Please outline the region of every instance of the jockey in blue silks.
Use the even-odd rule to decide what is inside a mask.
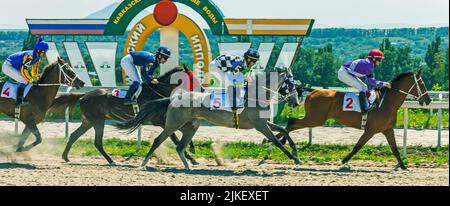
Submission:
[[[139,94],[136,94],[142,82],[145,82],[153,84],[157,84],[158,82],[156,78],[153,78],[153,74],[160,65],[166,63],[171,56],[171,52],[169,48],[164,46],[162,46],[157,50],[156,54],[144,51],[134,51],[122,58],[121,63],[122,69],[126,72],[127,80],[131,82],[131,84],[127,93],[124,100],[124,104],[128,105],[132,104]],[[138,72],[137,66],[141,67],[140,72]]]
[[[2,69],[3,73],[20,84],[17,90],[16,106],[24,106],[29,103],[23,98],[25,87],[30,83],[37,84],[40,77],[39,74],[39,66],[40,58],[45,56],[49,46],[41,37],[38,41],[34,46],[34,50],[23,51],[10,55],[3,64]]]

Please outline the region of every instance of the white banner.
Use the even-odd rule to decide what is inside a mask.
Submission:
[[[92,60],[102,87],[116,87],[115,67],[115,63],[117,46],[117,42],[86,42],[86,44]]]
[[[180,31],[176,28],[172,27],[164,27],[160,29],[160,45],[163,46],[169,47],[171,51],[171,56],[165,64],[161,64],[160,67],[160,75],[162,75],[167,72],[179,66],[179,35]]]
[[[244,53],[250,48],[251,44],[252,43],[218,43],[219,51],[220,55],[232,55],[239,56],[243,57]]]
[[[255,69],[261,70],[265,70],[270,59],[275,43],[261,43],[258,49],[258,51],[260,54],[260,59],[256,64],[254,68]]]
[[[64,47],[68,56],[69,60],[74,71],[80,78],[80,79],[84,81],[86,86],[92,86],[92,84],[83,58],[77,42],[64,42]]]
[[[284,43],[283,47],[280,54],[276,64],[275,67],[278,68],[289,68],[291,65],[299,45],[299,43]]]
[[[54,42],[47,42],[49,45],[49,49],[46,53],[46,57],[49,63],[50,64],[57,61],[57,57],[59,56],[59,52],[57,50],[56,43]]]

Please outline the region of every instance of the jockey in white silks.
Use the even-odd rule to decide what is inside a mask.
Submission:
[[[230,101],[232,110],[236,110],[238,106],[243,106],[241,105],[237,105],[236,101],[236,97],[241,96],[240,92],[242,88],[245,88],[246,82],[251,81],[252,75],[251,69],[256,63],[259,60],[260,56],[258,51],[254,49],[250,48],[247,52],[244,53],[244,57],[237,56],[231,55],[222,55],[214,59],[209,65],[209,72],[218,75],[225,73],[224,84],[228,90],[228,94]]]

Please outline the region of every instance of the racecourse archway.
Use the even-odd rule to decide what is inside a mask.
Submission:
[[[138,13],[151,6],[162,2],[166,2],[170,0],[125,0],[118,6],[111,16],[106,26],[104,34],[107,35],[122,35],[125,31],[127,27],[133,19]],[[210,0],[171,0],[171,2],[175,2],[183,4],[191,8],[203,17],[203,18],[209,26],[211,31],[214,35],[221,35],[227,32],[226,26],[224,22],[224,17],[222,13],[214,3]]]
[[[211,61],[211,50],[208,39],[204,31],[192,20],[183,14],[179,14],[175,21],[167,27],[173,28],[168,31],[170,32],[174,32],[174,35],[178,35],[178,31],[182,32],[188,39],[194,56],[194,70],[197,71],[206,73],[208,70],[208,65],[207,63]],[[154,33],[157,29],[164,28],[164,26],[159,24],[157,20],[155,19],[153,14],[150,14],[142,19],[133,27],[128,36],[125,45],[123,55],[127,55],[129,52],[143,50],[145,43],[152,33]],[[177,52],[178,48],[174,48]],[[163,73],[166,71],[160,71]],[[178,45],[178,42],[175,43]]]
[[[217,48],[216,54],[235,54],[242,55],[245,49],[251,46],[260,51],[261,57],[259,68],[265,68],[281,66],[290,67],[296,61],[303,38],[309,35],[315,19],[260,19],[226,18],[217,6],[210,0],[124,0],[116,8],[109,19],[26,19],[30,32],[23,49],[30,49],[39,36],[45,36],[46,40],[50,42],[55,51],[49,52],[47,58],[50,60],[61,54],[65,53],[79,76],[88,83],[92,80],[94,86],[112,87],[116,86],[116,78],[117,70],[121,69],[117,59],[116,53],[126,54],[132,50],[140,50],[147,39],[153,32],[160,31],[160,44],[168,46],[174,51],[173,57],[161,68],[163,72],[169,68],[178,65],[178,53],[180,44],[172,39],[178,39],[179,32],[183,33],[189,41],[193,55],[193,59],[187,62],[193,63],[196,75],[202,80],[206,71],[208,71],[207,65],[211,59],[211,50]],[[139,21],[127,37],[125,48],[122,52],[117,38],[122,38],[131,22],[139,13],[153,5],[156,5],[153,12]],[[201,28],[187,15],[179,14],[175,2],[185,5],[200,15],[210,28]],[[210,48],[209,38],[218,43],[217,47]],[[212,35],[207,37],[202,29],[209,29]],[[264,39],[258,42],[251,40],[252,37]],[[280,38],[275,42],[273,36],[281,36],[287,38]],[[75,37],[85,37],[85,40],[79,40],[75,41]],[[90,36],[105,36],[105,38],[90,38]],[[53,39],[53,36],[62,36],[64,40],[58,37]],[[62,47],[66,52],[59,51]],[[82,49],[87,47],[87,52]],[[286,41],[280,43],[280,39]],[[102,39],[96,41],[92,39]]]

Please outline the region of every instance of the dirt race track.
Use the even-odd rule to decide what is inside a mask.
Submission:
[[[302,165],[295,165],[289,162],[283,163],[271,162],[258,166],[258,160],[225,160],[225,166],[218,166],[214,160],[198,159],[200,166],[193,166],[191,171],[185,171],[179,159],[169,159],[169,164],[156,164],[156,159],[151,160],[146,169],[140,168],[141,158],[133,158],[128,161],[121,157],[112,157],[119,164],[115,166],[108,165],[102,156],[81,156],[71,155],[71,163],[64,163],[59,155],[36,152],[32,153],[0,153],[0,185],[180,185],[184,186],[197,185],[295,185],[390,185],[394,186],[413,185],[438,185],[449,186],[449,165],[439,166],[423,166],[417,167],[410,165],[411,171],[394,171],[395,162],[384,163],[367,161],[351,161],[352,170],[340,170],[339,162],[332,162],[318,163],[308,162]],[[221,128],[202,127],[198,139],[209,137],[214,137],[214,141],[230,141],[240,140],[261,142],[262,138],[253,131],[234,132],[236,130]],[[314,130],[318,142],[331,143],[356,143],[360,131],[344,128],[320,128]],[[415,144],[434,145],[436,131],[412,131],[410,143]],[[45,139],[57,133],[64,134],[62,124],[48,123],[39,125],[44,139],[42,144],[37,147],[46,147]],[[116,131],[109,127],[105,136],[124,138]],[[11,122],[0,122],[0,131],[8,131],[6,127],[12,125]],[[387,142],[382,136],[378,136],[370,143],[377,144]],[[306,134],[307,130],[302,130],[292,135],[296,141],[303,141],[306,139],[298,139],[299,133]],[[444,135],[443,144],[448,144],[448,129]],[[397,140],[401,145],[401,133],[397,130]],[[154,131],[143,130],[145,135],[158,132]],[[87,137],[92,138],[93,133],[88,133]],[[14,127],[8,127],[10,131]],[[71,126],[71,130],[76,128]],[[29,139],[34,140],[34,136]],[[418,135],[414,133],[423,133]]]
[[[200,165],[193,167],[191,171],[184,170],[179,160],[173,158],[168,165],[156,165],[156,160],[152,158],[146,169],[139,167],[142,159],[133,159],[126,161],[118,156],[113,158],[119,162],[116,166],[108,165],[102,157],[72,157],[72,163],[64,163],[58,156],[21,154],[23,155],[15,156],[16,160],[13,164],[4,157],[0,158],[0,185],[151,185],[173,185],[177,186],[224,185],[230,186],[245,185],[259,185],[270,186],[274,185],[287,186],[318,185],[322,186],[333,185],[390,185],[394,186],[415,185],[449,185],[449,166],[433,167],[423,167],[417,168],[411,166],[410,171],[395,171],[393,162],[387,164],[362,161],[352,161],[352,170],[339,170],[339,162],[319,163],[307,163],[303,165],[296,165],[289,163],[279,163],[271,162],[258,166],[258,160],[229,160],[225,166],[219,166],[212,160],[199,159]]]

